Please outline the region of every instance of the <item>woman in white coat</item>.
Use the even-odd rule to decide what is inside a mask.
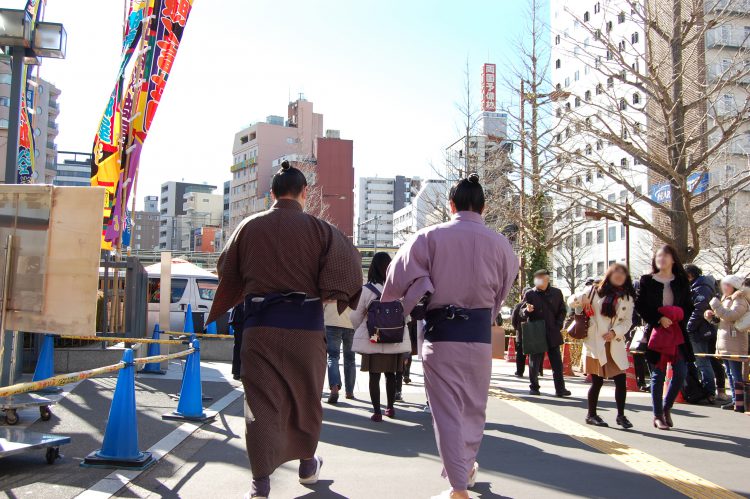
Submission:
[[[364,285],[357,309],[350,313],[350,318],[355,331],[352,348],[353,351],[362,355],[361,371],[370,373],[369,390],[374,412],[371,419],[376,422],[382,421],[382,415],[380,401],[380,383],[381,373],[385,375],[386,383],[387,407],[384,415],[395,418],[396,373],[403,372],[404,366],[403,354],[411,351],[411,341],[405,326],[402,343],[374,343],[370,341],[367,325],[367,316],[369,305],[380,297],[368,287]],[[392,260],[389,254],[383,252],[379,252],[374,255],[368,271],[368,284],[373,285],[381,294],[388,266]]]
[[[569,297],[569,304],[578,311],[582,309],[590,316],[588,333],[585,339],[583,352],[585,373],[591,376],[592,382],[588,395],[588,412],[585,423],[597,426],[609,426],[597,413],[598,398],[605,379],[613,379],[615,383],[615,396],[618,413],[616,423],[627,429],[633,426],[625,415],[626,385],[626,371],[629,365],[626,347],[625,335],[631,328],[635,297],[635,292],[627,266],[617,263],[610,266],[604,278],[600,283],[585,289],[583,293]]]

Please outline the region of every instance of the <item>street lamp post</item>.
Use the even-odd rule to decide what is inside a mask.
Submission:
[[[22,93],[23,83],[24,65],[37,65],[42,57],[64,59],[67,41],[67,34],[62,24],[39,21],[35,23],[31,16],[26,10],[8,9],[2,8],[0,12],[0,46],[4,46],[11,58],[12,78],[11,82],[5,172],[4,178],[6,184],[17,184],[18,172],[18,153],[19,129],[22,99],[26,97]]]

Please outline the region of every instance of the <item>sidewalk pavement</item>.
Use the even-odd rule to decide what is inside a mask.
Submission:
[[[750,417],[704,406],[680,405],[674,412],[676,429],[659,433],[651,425],[649,394],[628,393],[628,415],[636,427],[627,432],[618,428],[594,429],[583,424],[587,386],[580,377],[567,380],[574,397],[567,399],[528,396],[527,380],[513,377],[514,364],[495,360],[493,375],[494,394],[488,402],[488,421],[479,460],[481,470],[475,497],[680,497],[750,497],[750,474],[746,473],[750,449]],[[324,423],[319,452],[325,460],[320,483],[309,488],[298,484],[296,463],[286,463],[272,477],[272,498],[412,498],[429,497],[449,487],[440,476],[441,469],[429,415],[423,411],[424,398],[420,363],[415,360],[411,385],[404,386],[404,403],[397,404],[397,419],[371,423],[366,374],[358,373],[355,402],[343,400],[335,407],[324,403]],[[138,475],[119,492],[117,497],[158,497],[213,498],[241,497],[248,490],[251,478],[244,446],[244,422],[241,397],[228,406],[214,423],[200,427],[150,469]],[[74,497],[92,487],[110,471],[78,468],[78,460],[100,445],[114,377],[83,381],[60,405],[52,422],[35,422],[30,429],[74,435],[73,444],[62,449],[66,457],[53,466],[43,465],[40,457],[32,454],[11,457],[0,462],[0,488],[9,497],[33,496]],[[148,448],[176,427],[161,421],[160,414],[175,406],[163,393],[178,391],[180,372],[175,369],[170,378],[139,377],[137,393],[141,449]],[[216,398],[230,392],[234,383],[226,379],[227,366],[203,363],[204,380],[213,372],[213,380],[204,382],[204,392]],[[604,385],[600,415],[614,426],[613,385]],[[542,393],[553,393],[550,373],[542,379]],[[713,485],[735,491],[731,495]]]

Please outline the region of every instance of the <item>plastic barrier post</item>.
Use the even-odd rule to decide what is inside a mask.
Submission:
[[[42,343],[37,363],[32,380],[34,382],[44,380],[54,376],[54,335],[44,335],[42,339]],[[59,387],[49,387],[37,391],[39,393],[58,393],[63,390]]]
[[[513,363],[516,361],[516,356],[517,356],[515,344],[515,338],[510,338],[509,341],[509,345],[506,359],[507,359],[508,362]]]
[[[230,324],[228,327],[228,333],[229,335],[233,335],[235,334],[233,326]]]
[[[552,369],[550,361],[547,353],[544,354],[543,369],[547,369],[550,370]]]
[[[207,325],[205,333],[214,335],[218,334],[217,327],[215,321]]]
[[[140,373],[164,375],[166,372],[160,368],[160,363],[146,363]],[[148,343],[147,356],[149,357],[161,355],[160,347],[160,343]],[[159,340],[161,332],[158,324],[155,324],[154,330],[152,335],[152,339]]]
[[[205,422],[215,420],[217,413],[214,411],[205,411],[202,405],[202,393],[200,369],[200,344],[198,340],[193,340],[191,346],[196,350],[187,357],[177,409],[178,410],[161,415],[163,420],[172,420]]]
[[[101,449],[90,454],[81,462],[81,466],[88,467],[143,470],[156,462],[150,452],[140,452],[138,446],[138,438],[135,395],[135,366],[133,362],[134,356],[132,349],[125,349],[122,360],[126,365],[119,373]]]
[[[627,352],[628,360],[628,367],[626,371],[626,390],[632,392],[639,392],[640,390],[638,385],[637,378],[634,365],[634,359],[632,354],[628,348]]]

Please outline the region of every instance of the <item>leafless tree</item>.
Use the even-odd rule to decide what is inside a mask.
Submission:
[[[331,222],[329,210],[329,206],[323,195],[323,186],[317,183],[317,165],[315,161],[310,159],[295,163],[295,167],[299,169],[305,175],[308,184],[306,201],[305,206],[305,212],[310,214],[324,221]]]
[[[590,251],[590,245],[585,244],[582,240],[582,235],[580,233],[573,235],[568,235],[557,247],[553,259],[558,279],[562,279],[571,294],[576,292],[583,284],[587,278],[595,277],[594,269],[588,268],[586,262],[588,256]]]
[[[706,268],[721,275],[736,274],[743,275],[747,274],[750,267],[750,239],[747,234],[748,223],[740,220],[735,202],[728,200],[721,207],[718,214],[712,221],[712,229],[710,234],[708,248],[701,252],[697,260]]]
[[[712,220],[719,215],[716,205],[737,195],[750,181],[747,165],[750,142],[745,124],[750,116],[750,102],[745,84],[750,80],[746,34],[733,24],[730,3],[722,0],[649,0],[632,2],[626,11],[611,11],[611,5],[601,1],[602,16],[588,16],[588,4],[572,4],[565,14],[574,18],[579,29],[574,39],[565,33],[552,33],[562,49],[600,77],[595,88],[566,87],[579,89],[556,108],[555,142],[558,148],[556,161],[562,172],[554,189],[561,198],[597,206],[637,229],[646,230],[657,239],[675,247],[683,261],[690,261],[699,254]],[[736,173],[720,182],[712,181],[717,167],[729,161],[741,163]],[[612,27],[626,22],[633,26],[633,32],[626,37]],[[612,194],[617,191],[625,192],[625,199]],[[601,177],[605,182],[589,181]],[[562,89],[562,82],[554,82]]]

